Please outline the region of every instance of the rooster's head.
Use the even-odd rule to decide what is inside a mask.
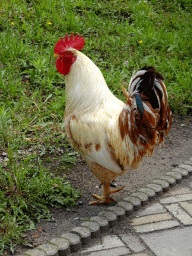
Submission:
[[[72,48],[77,50],[81,50],[84,46],[85,42],[83,37],[82,39],[80,35],[78,38],[78,33],[73,39],[73,32],[71,36],[68,40],[68,34],[66,34],[65,39],[64,41],[62,37],[61,36],[61,40],[58,41],[55,46],[54,50],[55,54],[54,57],[57,57],[56,65],[57,69],[61,74],[66,75],[70,72],[71,65],[76,61],[77,57],[69,48]]]

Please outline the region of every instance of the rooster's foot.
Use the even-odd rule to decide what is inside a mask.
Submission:
[[[95,194],[93,194],[93,198],[94,196],[97,200],[98,201],[94,201],[90,203],[90,205],[99,204],[110,204],[111,202],[116,203],[116,201],[109,195],[120,191],[124,188],[124,186],[120,188],[112,190],[108,190],[108,184],[106,185],[104,185],[104,190],[103,194],[104,194],[103,196],[99,196]],[[105,193],[106,191],[105,187],[106,188],[107,186],[107,194]]]
[[[92,201],[94,202],[89,203],[90,205],[99,204],[110,204],[112,202],[116,203],[116,202],[111,196],[107,198],[103,197],[104,196],[99,196],[95,194],[91,195],[98,200],[96,201]]]

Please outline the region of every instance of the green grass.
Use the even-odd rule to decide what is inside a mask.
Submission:
[[[16,0],[2,0],[0,4],[0,141],[0,157],[8,161],[0,161],[0,242],[1,254],[4,249],[9,248],[13,251],[15,244],[23,242],[22,233],[26,228],[31,230],[39,219],[49,215],[47,205],[64,205],[69,206],[75,203],[78,193],[74,191],[66,181],[64,175],[76,160],[76,154],[71,149],[66,140],[63,130],[63,116],[65,105],[64,79],[56,70],[53,56],[55,43],[67,33],[80,33],[85,39],[86,45],[82,51],[92,59],[101,70],[110,88],[117,97],[124,99],[121,90],[122,85],[126,86],[133,72],[145,65],[153,65],[165,76],[165,80],[168,90],[170,108],[174,111],[183,114],[190,113],[192,106],[192,87],[191,83],[192,75],[192,26],[192,5],[190,0],[172,1],[166,0],[162,1],[154,0],[148,1],[132,0],[128,1],[122,0],[103,1],[77,0],[66,1],[62,0],[36,0],[32,1]],[[54,166],[54,157],[58,157],[58,147],[63,151],[59,166],[52,172],[47,166]],[[38,189],[35,196],[33,192]],[[43,185],[38,187],[38,183]]]

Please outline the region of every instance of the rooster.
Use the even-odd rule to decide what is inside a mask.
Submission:
[[[80,51],[84,46],[84,39],[77,34],[74,38],[72,33],[69,39],[67,33],[65,39],[61,38],[56,44],[54,50],[56,59],[56,67],[59,72],[65,76],[66,104],[64,119],[66,133],[71,143],[80,153],[87,163],[93,173],[103,185],[103,195],[99,196],[95,194],[93,195],[97,200],[90,204],[108,204],[115,201],[110,195],[123,189],[122,187],[110,191],[110,182],[120,175],[132,169],[138,168],[144,156],[152,155],[154,148],[157,144],[163,143],[164,136],[168,134],[171,126],[171,115],[168,103],[168,97],[162,74],[157,72],[154,67],[145,67],[138,71],[130,80],[128,91],[122,86],[123,93],[126,97],[125,103],[115,97],[109,89],[101,72],[97,66],[85,55]]]

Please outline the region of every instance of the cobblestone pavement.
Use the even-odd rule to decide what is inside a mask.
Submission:
[[[47,255],[54,256],[63,256],[67,255],[76,256],[123,256],[127,255],[144,256],[192,256],[192,162],[192,157],[188,161],[168,172],[163,176],[155,180],[150,184],[125,198],[115,206],[111,207],[88,220],[82,223],[81,226],[72,229],[70,233],[63,234],[62,237],[51,240],[50,243],[41,245],[35,249],[27,251],[24,255],[43,256]]]

